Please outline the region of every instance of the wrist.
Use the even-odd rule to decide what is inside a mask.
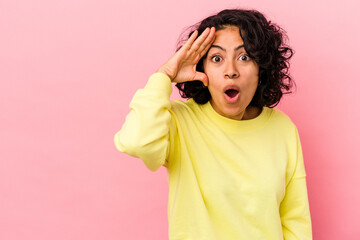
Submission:
[[[174,78],[171,73],[170,75],[169,73],[164,67],[160,67],[157,71],[157,73],[162,73],[168,76],[170,78],[171,82],[173,78]]]

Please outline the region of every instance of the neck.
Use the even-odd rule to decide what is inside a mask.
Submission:
[[[255,118],[260,115],[260,114],[262,110],[261,108],[254,106],[248,106],[245,111],[244,116],[243,114],[242,120],[247,120]]]

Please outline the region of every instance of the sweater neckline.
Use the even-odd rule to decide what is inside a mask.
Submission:
[[[224,130],[240,132],[245,132],[254,130],[259,128],[265,125],[266,123],[270,118],[273,111],[273,109],[267,107],[263,107],[261,113],[256,117],[252,119],[244,120],[236,120],[225,117],[216,112],[213,108],[209,100],[206,104],[202,105],[201,106],[202,111],[210,118],[210,120],[220,127],[224,129]]]

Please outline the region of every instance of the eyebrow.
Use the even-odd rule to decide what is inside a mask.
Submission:
[[[221,50],[227,52],[225,51],[227,50],[222,47],[218,45],[213,45],[208,49],[210,50],[212,48],[217,48]],[[239,49],[244,47],[244,45],[240,45],[233,50],[235,51],[239,50]]]

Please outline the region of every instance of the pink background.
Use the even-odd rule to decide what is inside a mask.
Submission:
[[[154,173],[146,169],[141,161],[118,152],[113,143],[113,135],[120,129],[128,110],[128,104],[136,90],[144,86],[148,78],[175,50],[177,38],[184,28],[222,9],[236,7],[257,8],[288,31],[291,46],[297,51],[292,61],[292,74],[298,85],[297,91],[284,99],[279,107],[290,116],[298,127],[303,146],[313,227],[314,240],[358,239],[360,232],[358,218],[360,214],[359,170],[360,112],[358,108],[360,82],[358,73],[359,67],[359,4],[355,1],[315,1],[245,0],[241,1],[187,0],[174,2],[157,0],[137,2],[118,0],[8,1],[0,0],[0,240],[91,239],[167,239],[167,195],[168,191],[165,167]]]

